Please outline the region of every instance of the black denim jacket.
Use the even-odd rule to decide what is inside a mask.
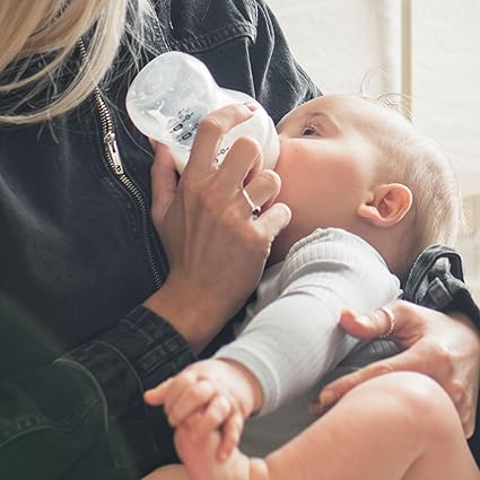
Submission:
[[[127,50],[120,55],[117,68],[103,88],[103,96],[111,114],[125,174],[118,174],[111,168],[105,151],[100,114],[93,98],[68,115],[40,125],[0,128],[0,267],[0,479],[25,480],[136,478],[157,466],[175,460],[170,431],[160,409],[148,409],[142,401],[142,392],[167,378],[195,359],[186,342],[165,322],[140,305],[161,285],[168,269],[150,219],[150,169],[152,157],[148,142],[131,126],[124,109],[125,92],[134,72],[125,69],[129,62]],[[175,48],[194,54],[208,65],[220,85],[246,92],[260,100],[276,121],[298,104],[320,93],[294,61],[279,27],[262,0],[156,0],[159,24],[153,36],[156,53]],[[146,53],[139,61],[142,65],[154,54]]]
[[[122,55],[102,94],[112,116],[124,173],[116,173],[106,153],[100,116],[94,97],[66,116],[38,125],[0,128],[0,226],[0,477],[11,480],[100,479],[135,479],[159,465],[175,460],[170,432],[161,410],[146,408],[141,393],[196,359],[186,343],[170,325],[140,305],[143,301],[161,285],[167,272],[166,261],[150,220],[150,169],[152,157],[148,142],[131,125],[124,109],[125,91],[134,73],[127,69],[128,53]],[[220,85],[249,93],[265,106],[276,122],[295,105],[321,94],[292,58],[277,23],[262,0],[156,0],[160,22],[153,42],[158,53],[174,48],[194,54],[208,65]],[[138,61],[143,65],[153,54],[147,53]]]
[[[459,254],[450,248],[440,245],[434,245],[425,250],[418,258],[414,264],[404,288],[404,299],[426,307],[445,312],[460,312],[471,318],[479,329],[480,327],[480,312],[463,280],[463,273],[462,260]],[[477,405],[477,411],[475,435],[469,441],[471,451],[480,467],[480,412]]]

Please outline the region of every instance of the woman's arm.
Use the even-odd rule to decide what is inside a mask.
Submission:
[[[404,289],[404,297],[412,303],[402,301],[394,303],[391,309],[396,320],[394,330],[390,336],[404,352],[397,356],[382,362],[378,362],[358,372],[338,380],[327,387],[322,396],[324,407],[333,402],[354,386],[368,378],[393,369],[398,370],[412,370],[427,374],[436,380],[447,392],[456,406],[463,424],[466,436],[470,437],[474,431],[480,379],[480,312],[464,282],[461,258],[453,249],[440,245],[435,245],[426,249],[415,262]],[[341,325],[351,334],[360,338],[375,338],[387,332],[390,327],[390,321],[384,311],[374,311],[370,315],[356,317],[346,312]]]
[[[228,155],[221,170],[213,164],[221,135],[235,124],[251,116],[251,111],[244,105],[228,107],[209,116],[199,128],[199,141],[195,143],[189,163],[177,187],[154,192],[153,217],[164,241],[171,269],[169,277],[162,287],[114,328],[80,346],[44,368],[21,374],[1,383],[0,421],[5,426],[0,432],[0,473],[6,473],[1,478],[63,478],[71,468],[83,468],[86,461],[98,478],[102,469],[123,467],[156,457],[160,463],[172,458],[170,434],[161,414],[157,431],[142,396],[144,390],[161,382],[194,360],[193,351],[200,351],[244,302],[259,280],[272,240],[289,219],[289,209],[283,205],[272,205],[256,220],[252,220],[251,209],[243,195],[243,181],[262,160],[257,145],[247,139],[234,145]],[[279,179],[274,173],[257,174],[249,184],[251,195],[260,205],[272,202],[279,189]],[[168,181],[168,173],[156,164],[153,181]],[[158,452],[157,435],[167,447]],[[98,449],[106,450],[103,458]]]
[[[141,456],[152,456],[157,448],[154,432],[141,396],[144,390],[161,382],[194,360],[193,350],[200,351],[244,302],[259,280],[272,240],[290,218],[287,206],[273,205],[256,220],[252,219],[250,208],[243,195],[243,180],[261,160],[257,145],[251,141],[237,142],[225,160],[227,166],[219,170],[214,164],[217,147],[223,133],[239,122],[251,116],[251,112],[245,105],[228,107],[209,116],[199,127],[199,141],[195,143],[189,163],[177,188],[155,191],[153,210],[156,225],[164,240],[171,270],[166,283],[144,303],[148,308],[138,307],[115,328],[65,354],[48,367],[23,374],[2,385],[3,392],[0,413],[4,426],[0,454],[0,469],[6,469],[4,478],[43,478],[39,462],[49,466],[45,478],[51,479],[63,476],[68,466],[77,465],[89,455],[98,441],[108,443],[113,462],[122,465],[130,461],[122,446],[122,434],[128,441],[142,446]],[[257,201],[262,205],[273,200],[279,189],[278,176],[257,174],[248,186],[256,189]],[[155,167],[153,182],[168,181],[168,173],[161,167]],[[65,453],[60,461],[53,460],[59,450]],[[165,428],[161,433],[164,442],[168,432]],[[28,463],[20,460],[26,456],[31,459]],[[153,311],[167,319],[162,321]]]
[[[175,457],[170,436],[160,409],[147,409],[142,400],[143,390],[158,383],[178,371],[194,359],[190,344],[195,334],[194,322],[183,322],[183,313],[177,317],[176,305],[182,304],[182,297],[172,298],[164,291],[146,302],[149,308],[140,305],[110,330],[86,342],[56,361],[33,370],[10,371],[0,379],[0,478],[20,479],[95,478],[137,479],[143,473]],[[277,120],[289,109],[314,94],[313,84],[297,67],[287,47],[282,33],[263,2],[246,2],[236,0],[219,4],[227,17],[252,6],[258,11],[251,26],[257,37],[225,38],[225,44],[211,43],[205,52],[197,52],[223,80],[223,86],[240,89],[256,95],[266,105]],[[186,1],[172,2],[172,14],[180,21],[190,15],[201,23],[190,30],[193,40],[197,40],[201,29],[214,35],[216,9],[210,21],[204,20],[204,2]],[[84,165],[87,157],[82,157],[82,136],[77,144],[69,143],[61,136],[59,160]],[[218,312],[211,315],[203,309],[196,318],[203,328],[203,344],[218,327]],[[4,304],[0,308],[0,325],[15,321]],[[168,13],[163,2],[156,2],[160,19],[168,24]],[[37,165],[49,165],[53,150],[48,150],[48,156],[35,156]],[[81,119],[74,131],[84,135],[84,109],[77,115]],[[123,104],[122,88],[112,89],[119,94],[116,106]],[[10,281],[4,269],[1,280]],[[128,136],[119,128],[119,139]],[[161,37],[162,41],[170,34],[163,31]],[[27,349],[22,355],[33,358]],[[60,156],[65,151],[69,152],[69,158]],[[235,62],[235,69],[226,60]],[[79,297],[78,302],[89,301]],[[95,202],[88,207],[96,208]],[[226,9],[234,4],[232,11]],[[104,221],[110,225],[108,217]]]
[[[260,280],[273,240],[290,221],[290,210],[285,204],[273,203],[280,189],[280,178],[271,170],[261,170],[262,154],[257,143],[251,138],[240,138],[233,144],[220,168],[216,164],[215,158],[223,136],[236,125],[250,118],[253,110],[247,105],[231,105],[210,113],[201,121],[188,163],[178,182],[169,148],[157,144],[156,157],[152,170],[153,194],[152,214],[156,228],[159,233],[169,261],[170,271],[164,287],[147,299],[146,305],[161,315],[175,320],[175,326],[199,353],[212,338],[212,327],[216,320],[217,332],[245,303]],[[262,208],[262,214],[255,219],[243,192]],[[208,315],[211,322],[204,324],[198,321],[199,314],[203,318]]]
[[[395,329],[389,336],[404,352],[396,356],[371,364],[363,369],[337,380],[325,388],[319,397],[322,410],[329,408],[355,386],[375,376],[394,371],[414,371],[425,374],[436,380],[449,394],[459,413],[467,438],[473,434],[480,381],[480,334],[469,319],[463,315],[453,313],[448,315],[404,301],[399,301],[388,305],[395,317]],[[375,310],[369,314],[356,316],[347,311],[343,315],[340,325],[351,335],[364,339],[374,339],[390,330],[390,321],[383,310]]]
[[[137,307],[111,330],[64,355],[49,365],[37,369],[14,374],[0,380],[0,477],[14,479],[39,479],[74,478],[86,468],[96,478],[118,467],[118,478],[138,478],[129,474],[128,463],[141,463],[142,459],[158,457],[171,462],[172,452],[167,449],[158,450],[154,435],[162,435],[165,442],[169,435],[168,426],[159,411],[153,418],[142,402],[143,389],[175,373],[195,359],[187,343],[167,323],[143,307]],[[125,438],[133,445],[142,445],[142,451],[128,451]],[[6,320],[6,309],[2,308],[2,322]]]

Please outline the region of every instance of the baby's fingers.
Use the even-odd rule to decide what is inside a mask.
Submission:
[[[211,431],[219,429],[232,412],[233,406],[232,402],[228,396],[223,394],[217,394],[210,402],[206,409],[202,413],[195,427],[196,429],[196,433],[199,438],[203,438],[211,432]]]
[[[209,403],[215,396],[217,392],[213,384],[209,381],[205,379],[199,379],[194,383],[190,384],[182,393],[170,407],[167,412],[169,422],[172,427],[176,427],[182,423],[197,410],[208,408]]]
[[[179,400],[185,392],[198,382],[198,374],[190,369],[186,369],[186,370],[162,383],[156,387],[144,393],[144,397],[147,404],[154,406],[163,405],[165,411],[168,417],[171,412],[176,406]]]
[[[217,457],[219,461],[225,461],[231,454],[234,449],[238,446],[243,429],[244,424],[244,420],[242,416],[238,411],[234,411],[225,422],[222,428],[222,433],[221,440]]]
[[[152,389],[148,390],[144,392],[144,399],[147,404],[151,406],[159,406],[163,404],[166,396],[174,380],[174,376],[161,383],[157,386]]]

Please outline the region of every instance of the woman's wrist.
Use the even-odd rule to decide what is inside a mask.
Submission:
[[[195,353],[201,352],[222,328],[227,319],[216,307],[215,302],[211,302],[200,292],[194,292],[191,288],[181,289],[173,285],[167,280],[164,285],[147,299],[143,304],[147,308],[171,324],[174,329],[187,341]]]

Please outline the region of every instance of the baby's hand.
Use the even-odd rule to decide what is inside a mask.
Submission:
[[[244,419],[251,415],[255,409],[260,407],[261,403],[260,387],[251,373],[242,366],[234,362],[223,360],[206,360],[189,366],[176,376],[169,379],[150,391],[145,392],[145,402],[153,406],[163,405],[171,427],[186,426],[199,439],[203,438],[213,430],[218,429],[222,436],[218,453],[219,460],[225,459],[238,444],[243,429]]]

